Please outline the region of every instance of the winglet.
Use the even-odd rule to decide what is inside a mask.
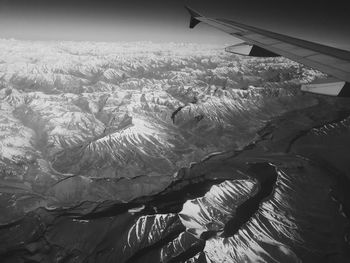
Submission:
[[[201,15],[192,9],[186,6],[184,7],[187,9],[191,16],[190,22],[190,26],[189,26],[191,29],[195,27],[195,26],[201,22],[201,21],[196,18],[201,17]]]

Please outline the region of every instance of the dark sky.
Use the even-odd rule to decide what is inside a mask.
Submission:
[[[160,41],[218,43],[231,43],[235,41],[232,37],[203,25],[193,30],[188,29],[189,16],[184,8],[185,3],[209,17],[216,17],[227,18],[281,33],[290,35],[343,48],[350,48],[350,8],[340,1],[336,0],[331,1],[239,0],[213,0],[209,1],[191,0],[133,0],[121,1],[99,0],[95,1],[89,0],[0,0],[0,38],[9,38],[39,40],[79,40],[102,41]]]

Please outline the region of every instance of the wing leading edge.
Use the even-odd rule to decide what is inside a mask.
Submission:
[[[350,97],[350,52],[348,51],[335,48],[300,39],[269,31],[226,19],[215,19],[205,17],[190,8],[186,7],[191,16],[190,25],[191,29],[201,22],[205,23],[244,41],[245,43],[232,46],[226,49],[227,51],[244,55],[253,56],[283,56],[287,58],[318,70],[336,78],[336,79],[327,83],[302,85],[302,91],[334,96],[343,96]]]

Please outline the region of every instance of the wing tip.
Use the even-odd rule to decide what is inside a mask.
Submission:
[[[185,9],[189,12],[192,17],[200,17],[203,16],[196,11],[190,7],[186,5],[185,4]]]
[[[201,17],[203,16],[201,15],[197,12],[191,8],[187,6],[185,6],[185,7],[191,16],[190,20],[190,24],[189,26],[191,29],[195,27],[195,26],[201,22],[201,21],[196,18]]]

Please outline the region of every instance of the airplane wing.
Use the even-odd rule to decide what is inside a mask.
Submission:
[[[191,16],[190,24],[190,28],[194,28],[198,23],[203,22],[246,42],[226,48],[226,51],[238,54],[244,55],[261,57],[282,56],[305,65],[316,69],[329,75],[334,77],[335,79],[321,83],[314,83],[302,85],[301,89],[307,92],[335,96],[350,97],[350,51],[343,50],[300,39],[262,29],[225,19],[216,19],[204,17],[190,8],[186,7]]]

